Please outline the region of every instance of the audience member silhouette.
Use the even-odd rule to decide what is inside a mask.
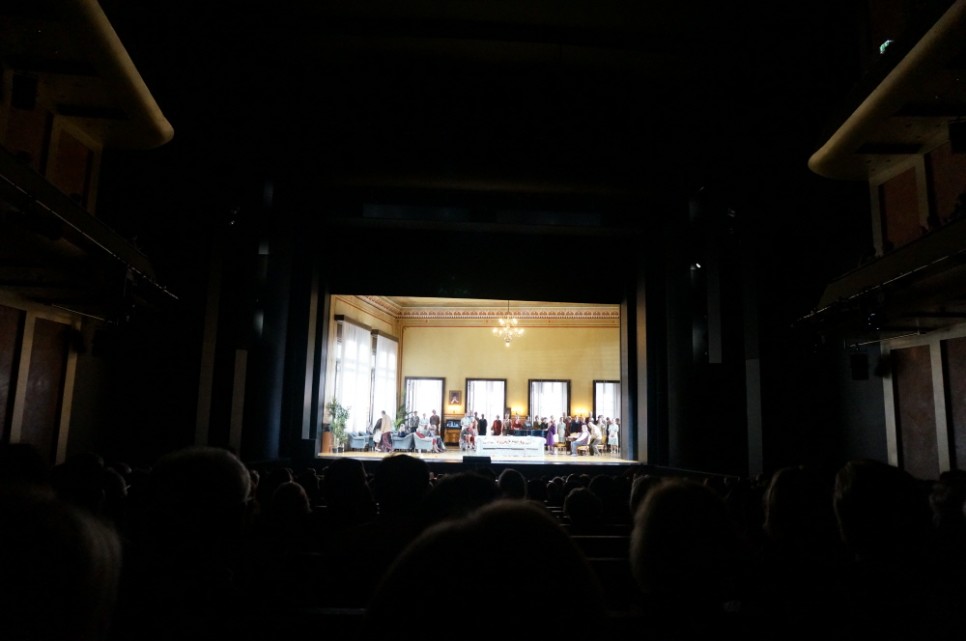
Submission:
[[[823,478],[816,470],[802,466],[781,468],[772,475],[764,497],[762,564],[758,582],[758,599],[763,612],[761,627],[771,638],[790,639],[839,638],[842,630],[840,623],[847,615],[843,610],[844,589],[841,579],[845,561],[844,548],[839,537],[833,506],[833,478]]]
[[[751,627],[741,609],[746,571],[752,558],[726,508],[723,498],[708,487],[689,480],[664,480],[648,492],[636,514],[630,542],[631,569],[645,600],[643,604],[644,617],[655,639],[745,639]]]
[[[209,639],[223,635],[238,636],[246,631],[247,598],[245,529],[248,522],[251,477],[248,470],[236,456],[227,450],[211,447],[190,447],[163,456],[151,470],[152,498],[151,508],[145,515],[149,522],[139,530],[143,537],[128,546],[124,567],[121,616],[118,621],[117,639]]]
[[[603,521],[603,505],[599,497],[587,487],[578,487],[571,490],[564,501],[563,514],[568,519],[570,532],[584,534],[597,532]]]
[[[12,443],[0,442],[0,484],[21,484],[31,486],[49,487],[51,479],[51,470],[44,457],[35,445],[27,443]]]
[[[660,478],[647,474],[638,474],[633,478],[628,499],[628,505],[629,513],[632,519],[649,491],[660,482]]]
[[[429,608],[433,624],[415,629],[415,637],[456,629],[469,638],[491,638],[531,618],[546,634],[571,638],[637,634],[660,641],[684,639],[751,639],[951,638],[959,636],[958,608],[966,599],[966,473],[954,469],[924,482],[894,466],[871,460],[850,461],[833,477],[804,466],[783,467],[768,478],[656,478],[641,466],[622,473],[528,478],[518,469],[483,467],[434,477],[426,460],[398,453],[384,458],[370,475],[360,460],[342,456],[317,472],[306,468],[295,481],[291,468],[248,469],[231,451],[211,447],[187,448],[162,457],[150,470],[105,463],[94,453],[77,454],[52,470],[33,445],[0,444],[0,638],[73,639],[104,641],[273,637],[281,619],[296,621],[305,607],[367,609],[365,630],[378,638],[397,634],[400,598],[453,592],[474,601],[479,594],[567,595],[580,604],[571,616],[550,616],[540,607],[507,609],[505,600],[484,616],[460,607]],[[573,540],[630,527],[629,558],[584,559]],[[605,600],[642,616],[620,622],[604,617]],[[562,508],[565,526],[545,507]],[[539,554],[520,542],[539,542]],[[602,593],[599,576],[613,588]]]
[[[310,504],[314,508],[322,503],[321,483],[321,479],[314,468],[309,467],[304,470],[293,479],[296,482],[304,488]]]
[[[495,479],[479,470],[473,470],[447,474],[440,478],[427,496],[424,511],[424,523],[428,525],[445,520],[464,517],[501,497],[501,491]]]
[[[266,510],[256,518],[251,529],[252,544],[249,553],[249,573],[260,588],[258,601],[264,608],[266,618],[287,616],[290,608],[316,606],[322,599],[318,588],[323,585],[325,564],[322,556],[324,539],[317,515],[311,505],[308,495],[299,483],[291,481],[283,483],[277,487]]]
[[[551,479],[547,484],[546,490],[547,494],[546,502],[548,506],[551,506],[557,508],[562,508],[565,497],[564,490],[565,481],[560,477],[558,476]]]
[[[105,467],[103,459],[97,454],[90,452],[84,452],[70,456],[62,463],[54,467],[51,474],[51,482],[59,498],[87,510],[93,515],[101,515],[105,509],[104,471]]]
[[[851,557],[845,578],[847,594],[846,634],[898,638],[940,638],[949,631],[951,613],[939,608],[938,553],[929,500],[931,485],[917,479],[897,467],[873,460],[856,460],[846,463],[838,472],[835,480],[834,505],[840,535]]]
[[[295,553],[311,553],[320,551],[320,530],[313,518],[313,510],[307,493],[301,484],[293,481],[283,483],[275,490],[268,510],[264,517],[270,541],[276,548],[288,554]]]
[[[512,468],[504,468],[497,477],[497,483],[504,498],[526,499],[528,489],[526,477],[519,470]]]
[[[618,477],[608,474],[595,474],[586,487],[600,499],[602,508],[601,521],[611,524],[626,524],[629,531],[630,517],[628,509],[628,489],[625,483]]]
[[[376,469],[371,485],[378,509],[376,519],[334,533],[332,539],[331,576],[333,583],[329,590],[330,604],[342,607],[363,607],[376,581],[396,558],[401,550],[423,530],[422,508],[424,500],[430,488],[430,468],[424,459],[406,454],[397,454],[383,458]]]
[[[371,521],[376,517],[376,504],[368,483],[368,478],[363,463],[359,460],[347,457],[337,459],[325,467],[321,485],[324,510],[323,524],[327,531],[339,531]]]
[[[383,577],[368,605],[366,639],[395,639],[399,637],[399,608],[421,595],[446,593],[456,600],[441,607],[412,604],[420,611],[416,617],[430,613],[424,624],[407,626],[406,637],[413,639],[437,638],[455,632],[460,638],[492,640],[509,636],[521,630],[537,630],[546,638],[582,640],[595,637],[605,613],[604,601],[600,585],[587,562],[555,519],[540,507],[528,502],[503,499],[481,507],[465,516],[447,520],[430,527],[409,546]],[[567,615],[548,617],[545,607],[526,601],[527,594],[537,599],[550,593],[565,593],[572,604]],[[520,602],[490,601],[481,605],[477,595],[505,596],[509,593],[522,596]],[[518,541],[539,542],[540,553],[535,554],[532,546],[513,543]],[[473,604],[459,608],[460,599]],[[467,559],[467,550],[472,550],[472,557]]]
[[[0,486],[0,626],[0,639],[46,641],[101,641],[108,639],[116,601],[121,564],[121,544],[113,528],[86,510],[58,499],[51,490],[42,488],[39,483],[11,483],[4,481]]]
[[[547,488],[549,480],[543,477],[541,478],[533,478],[527,479],[527,495],[529,499],[533,500],[546,505],[548,503]]]
[[[255,495],[256,500],[255,507],[255,513],[261,513],[268,509],[272,497],[276,489],[284,483],[290,482],[294,480],[294,476],[291,469],[286,467],[275,467],[264,472],[260,476]]]

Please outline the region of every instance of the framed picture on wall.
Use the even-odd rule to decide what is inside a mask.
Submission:
[[[452,390],[448,392],[449,405],[462,405],[462,392],[459,390]]]

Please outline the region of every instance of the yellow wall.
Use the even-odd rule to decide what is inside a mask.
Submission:
[[[576,414],[593,412],[593,380],[620,380],[620,358],[619,327],[531,327],[508,348],[485,327],[431,327],[410,326],[403,329],[401,340],[401,382],[408,376],[445,377],[447,390],[465,390],[465,378],[507,378],[507,402],[513,409],[519,408],[524,415],[528,413],[528,379],[571,380],[571,410]]]

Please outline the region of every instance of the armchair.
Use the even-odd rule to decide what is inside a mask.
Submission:
[[[364,450],[369,449],[371,442],[371,437],[369,434],[362,432],[356,432],[354,433],[347,433],[348,439],[347,447],[351,450]]]
[[[413,444],[415,451],[433,452],[434,437],[430,436],[421,437],[417,433],[413,433]]]
[[[393,451],[411,451],[415,445],[413,440],[414,434],[410,433],[403,436],[392,434]]]

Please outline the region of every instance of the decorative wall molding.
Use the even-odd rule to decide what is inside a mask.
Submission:
[[[528,321],[563,320],[612,320],[619,322],[619,309],[612,310],[601,308],[510,308],[514,315],[523,323]],[[407,308],[400,311],[399,320],[497,320],[506,312],[505,308],[483,309],[423,308]]]
[[[364,302],[371,306],[375,309],[389,315],[393,318],[399,319],[402,308],[387,298],[382,296],[356,296],[359,300]]]
[[[508,310],[505,304],[455,306],[457,305],[412,306],[402,307],[385,297],[373,296],[360,296],[359,298],[375,308],[392,315],[399,321],[464,321],[468,320],[487,321],[496,321]],[[524,306],[510,305],[510,310],[522,323],[533,322],[540,324],[547,321],[605,321],[619,324],[620,310],[618,305],[587,305],[541,304],[537,303]]]
[[[348,306],[384,320],[401,333],[408,327],[494,327],[507,310],[506,304],[495,301],[477,301],[484,304],[457,305],[463,301],[440,299],[431,305],[400,305],[390,298],[381,296],[358,296],[336,295]],[[555,303],[531,303],[518,306],[511,304],[509,308],[518,319],[522,328],[558,327],[618,328],[620,324],[620,307],[616,305],[599,305]]]

